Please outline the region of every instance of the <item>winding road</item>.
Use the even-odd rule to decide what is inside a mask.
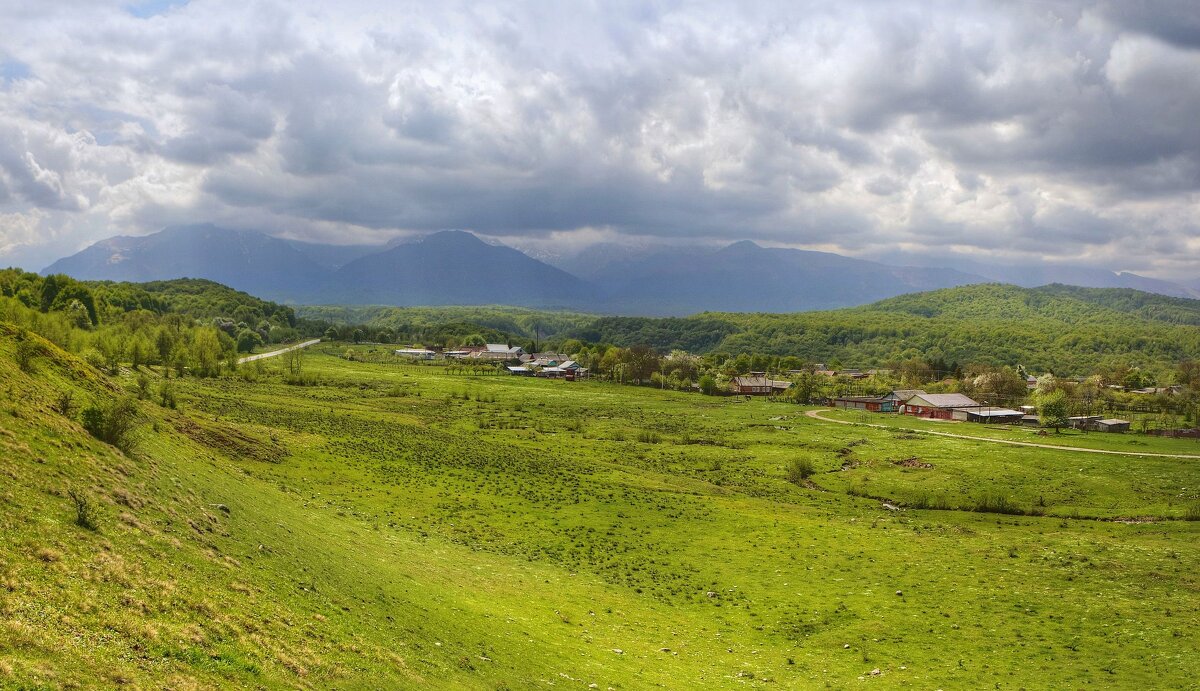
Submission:
[[[804,412],[806,416],[813,419],[838,424],[868,427],[889,430],[894,430],[976,441],[1027,447],[1124,456],[1187,459],[1200,460],[1200,455],[1120,451],[1038,443],[999,439],[909,428],[901,428],[884,425],[833,419],[819,415],[831,409],[818,409]]]
[[[288,352],[320,343],[320,338],[303,342],[278,350],[243,357],[238,360],[238,364],[242,364],[250,362],[280,355]]]

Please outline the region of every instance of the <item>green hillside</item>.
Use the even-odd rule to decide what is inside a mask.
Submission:
[[[305,356],[306,386],[290,386],[278,360],[240,369],[237,376],[173,379],[178,408],[164,406],[158,369],[146,400],[133,400],[137,423],[124,451],[95,439],[78,422],[138,389],[136,372],[109,378],[37,337],[7,326],[0,329],[0,471],[0,686],[455,688],[843,687],[878,676],[889,687],[1182,686],[1198,674],[1197,521],[1167,520],[1200,516],[1196,462],[1029,449],[830,424],[806,418],[795,405],[762,401],[736,405],[700,396],[609,384],[458,376],[436,367],[400,367],[345,360],[341,344]],[[1137,450],[1177,453],[1200,447],[1188,441],[1145,439]],[[78,525],[74,494],[91,506],[91,528]],[[883,503],[939,507],[892,512]]]
[[[438,345],[459,343],[475,334],[492,341],[532,342],[536,327],[543,343],[553,348],[566,339],[620,346],[647,345],[661,352],[679,349],[693,353],[754,354],[795,357],[808,362],[839,362],[848,367],[882,367],[910,359],[960,364],[1024,366],[1028,369],[1076,376],[1133,366],[1163,374],[1174,370],[1180,361],[1200,357],[1200,301],[1156,295],[1129,289],[1098,289],[1053,285],[1030,289],[1000,284],[982,284],[904,295],[857,308],[785,314],[751,313],[710,313],[668,318],[604,316],[503,307],[297,307],[298,314],[312,321],[369,326],[398,341]]]
[[[1119,365],[1172,369],[1180,360],[1200,358],[1200,301],[1165,297],[1124,289],[1087,289],[1056,285],[1031,289],[999,284],[984,284],[906,295],[857,308],[789,314],[731,314],[709,313],[681,319],[603,318],[572,334],[590,341],[627,345],[646,343],[659,349],[684,348],[694,352],[755,353],[795,356],[811,362],[841,361],[846,366],[881,366],[910,358],[996,365],[1024,365],[1031,370],[1080,375]]]

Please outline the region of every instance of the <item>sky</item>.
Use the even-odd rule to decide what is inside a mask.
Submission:
[[[1200,280],[1200,12],[1189,2],[660,2],[478,2],[179,0],[140,2],[0,0],[0,262],[35,270],[109,235],[142,235],[170,225],[207,222],[314,242],[372,243],[443,229],[465,229],[523,247],[565,254],[596,242],[724,243],[739,240],[896,260],[930,256],[997,263],[1064,262],[1180,280]]]

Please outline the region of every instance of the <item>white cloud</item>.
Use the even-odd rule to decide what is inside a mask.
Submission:
[[[1200,40],[1186,6],[1131,10],[1126,3],[741,3],[561,5],[537,3],[260,2],[199,0],[145,3],[27,3],[0,7],[0,61],[0,164],[0,256],[35,267],[108,234],[150,232],[168,223],[211,221],[322,241],[362,242],[439,228],[466,228],[528,245],[559,243],[565,247],[622,237],[719,241],[749,238],[796,246],[879,253],[928,245],[966,255],[1069,260],[1178,277],[1200,274],[1196,252],[1200,133],[1191,121],[1200,109]]]

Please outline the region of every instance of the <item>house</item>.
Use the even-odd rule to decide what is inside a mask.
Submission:
[[[564,378],[571,381],[588,378],[589,374],[589,370],[581,365],[577,362],[572,360],[567,360],[558,365],[558,368],[562,370]]]
[[[842,396],[830,399],[830,404],[839,408],[860,410],[864,410],[872,412],[894,412],[896,405],[894,401],[885,397],[857,396]]]
[[[1098,431],[1120,433],[1129,431],[1131,426],[1130,421],[1119,419],[1103,419],[1098,421],[1094,424],[1094,428]]]
[[[771,384],[772,392],[777,393],[782,393],[789,389],[793,386],[793,382],[786,380],[770,380]]]
[[[966,396],[959,393],[939,394],[919,393],[907,399],[901,408],[901,412],[905,414],[928,418],[949,420],[953,418],[953,411],[957,408],[981,408],[980,404]]]
[[[431,360],[435,358],[436,354],[434,351],[421,348],[404,348],[393,351],[398,356],[422,360]]]
[[[516,376],[534,376],[535,372],[531,369],[522,365],[520,366],[507,366],[506,368],[509,374]]]
[[[511,347],[505,344],[488,344],[482,349],[474,352],[473,357],[480,359],[498,361],[519,360],[521,355],[526,354],[523,349],[515,346]]]
[[[1039,416],[1032,414],[1024,414],[1021,420],[1021,424],[1025,426],[1029,426],[1036,427],[1040,426],[1040,420]]]
[[[734,377],[730,383],[730,389],[733,393],[743,395],[768,395],[772,393],[772,381],[762,374],[756,373],[752,376],[744,376]]]
[[[952,418],[972,422],[1010,424],[1023,422],[1024,415],[1021,411],[998,407],[985,406],[978,408],[957,408],[952,413]]]
[[[1025,378],[1026,386],[1028,390],[1032,390],[1037,388],[1037,378],[1032,375],[1026,375]]]
[[[922,390],[895,390],[882,397],[887,400],[892,401],[893,405],[893,410],[899,410],[900,406],[909,399],[916,395],[924,395],[926,392]]]

